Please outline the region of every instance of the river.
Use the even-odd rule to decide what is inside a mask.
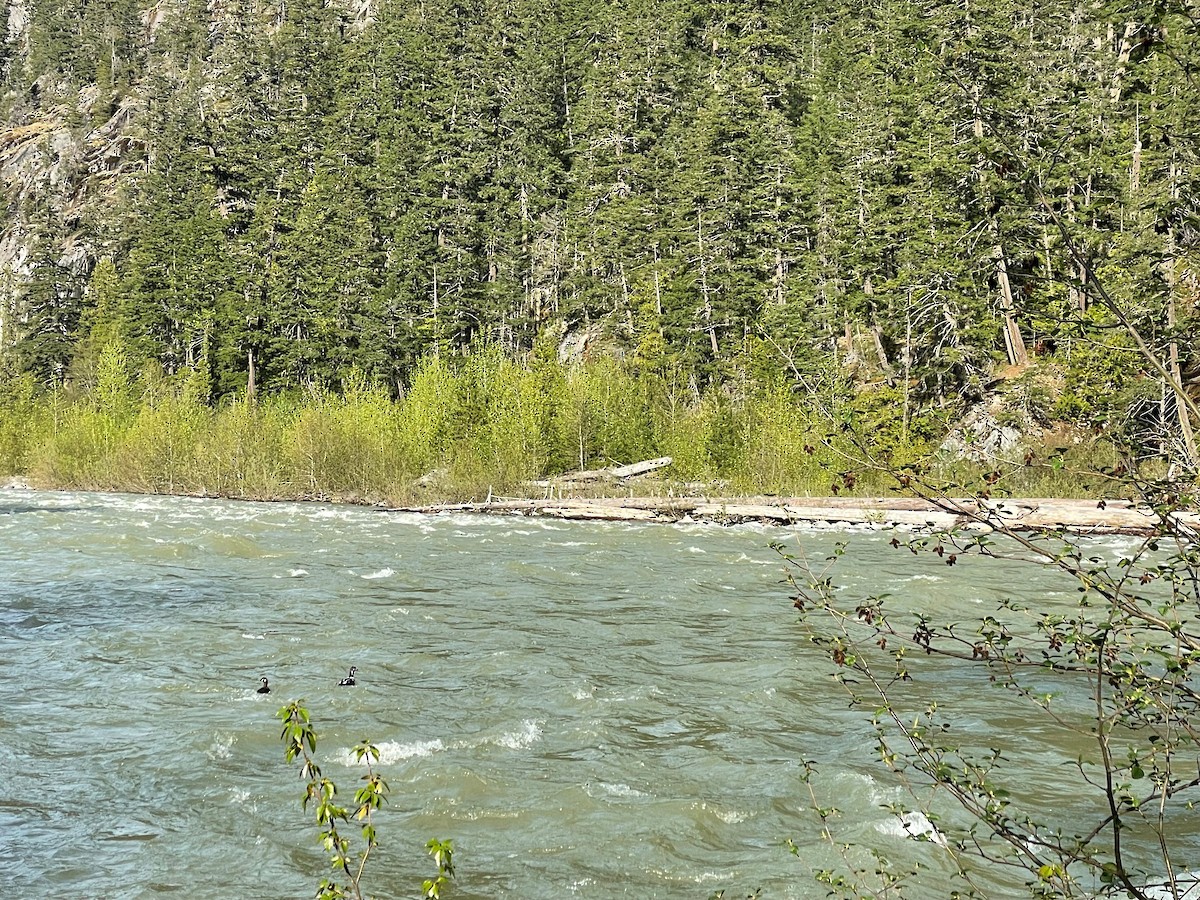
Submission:
[[[937,869],[937,847],[907,840],[886,805],[903,797],[873,759],[871,731],[829,677],[829,662],[803,645],[772,540],[820,559],[841,539],[851,543],[842,571],[850,589],[888,590],[952,615],[990,606],[1015,585],[1011,568],[966,559],[954,570],[891,548],[887,532],[842,533],[742,526],[591,524],[517,518],[427,517],[321,504],[264,504],[161,497],[0,490],[0,840],[6,897],[309,897],[325,868],[313,825],[300,808],[301,781],[284,761],[275,712],[287,699],[304,698],[320,735],[317,757],[348,803],[359,774],[348,749],[363,736],[377,742],[392,794],[377,822],[382,845],[364,883],[378,896],[416,897],[433,870],[423,845],[431,837],[454,839],[459,872],[453,898],[674,897],[742,896],[761,887],[764,897],[824,897],[810,870],[838,862],[818,835],[804,776],[806,760],[818,765],[817,792],[840,809],[841,838],[876,845],[898,860],[921,858]],[[993,730],[1028,715],[994,693],[977,715]],[[1019,576],[1022,591],[1055,593],[1036,571]],[[359,668],[356,688],[336,686],[351,664]],[[968,674],[957,688],[978,694]],[[274,690],[255,693],[264,675]]]

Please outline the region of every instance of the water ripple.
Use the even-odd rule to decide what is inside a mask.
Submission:
[[[284,763],[274,712],[290,699],[305,699],[320,735],[318,755],[349,795],[358,765],[351,748],[366,735],[374,739],[393,794],[377,823],[389,849],[377,862],[377,882],[413,894],[428,872],[420,848],[432,836],[454,838],[463,861],[463,897],[610,897],[616,885],[637,885],[639,895],[691,898],[722,888],[782,897],[823,897],[808,868],[822,851],[814,838],[800,860],[780,848],[783,838],[812,836],[802,779],[809,759],[861,834],[891,835],[894,823],[876,808],[891,795],[869,777],[871,729],[853,714],[820,660],[803,652],[770,540],[789,540],[819,560],[847,535],[814,529],[514,521],[476,516],[428,518],[352,507],[239,503],[160,497],[0,491],[0,772],[0,829],[7,851],[0,887],[17,896],[103,896],[176,892],[204,895],[216,872],[243,897],[308,895],[326,869],[309,819],[300,808],[296,771]],[[853,534],[846,589],[902,591],[906,602],[963,608],[1003,596],[1013,579],[977,565],[965,581],[890,551],[881,533]],[[1005,716],[977,683],[963,681],[963,690],[977,699],[962,721],[986,732]],[[1014,743],[1041,770],[1070,748]],[[359,668],[355,689],[336,685],[351,664]],[[262,675],[270,678],[271,695],[255,693]]]

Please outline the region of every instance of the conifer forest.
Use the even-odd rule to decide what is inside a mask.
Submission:
[[[124,443],[170,400],[205,412],[204,433],[234,415],[280,416],[293,434],[316,409],[368,404],[391,422],[426,391],[422,415],[442,423],[409,448],[467,443],[532,447],[518,477],[673,452],[685,478],[757,473],[745,490],[786,489],[762,458],[795,442],[794,468],[832,451],[816,437],[852,429],[882,452],[914,457],[969,445],[972,434],[1016,451],[1104,444],[1114,456],[1188,472],[1196,466],[1194,422],[1174,385],[1191,392],[1200,369],[1195,323],[1200,293],[1200,56],[1196,3],[956,0],[8,0],[2,70],[0,165],[6,214],[0,225],[0,455],[11,472],[45,468],[54,481],[73,481],[45,450],[84,409],[121,421],[96,444]],[[413,477],[439,463],[433,456],[410,464]],[[524,437],[495,437],[517,421]]]

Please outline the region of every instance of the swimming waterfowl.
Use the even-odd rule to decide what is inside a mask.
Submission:
[[[268,682],[268,677],[261,677],[262,686],[257,689],[257,693],[262,694],[267,694],[271,692]]]
[[[342,679],[338,682],[338,686],[355,686],[356,684],[355,674],[357,670],[357,666],[352,666],[349,670],[348,676]]]

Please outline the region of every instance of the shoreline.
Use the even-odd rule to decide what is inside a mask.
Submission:
[[[548,499],[498,499],[481,502],[386,508],[391,511],[436,515],[460,512],[496,515],[519,515],[576,520],[654,523],[703,522],[727,525],[751,523],[786,526],[802,524],[902,527],[920,531],[935,531],[962,528],[985,532],[1005,527],[1018,531],[1058,529],[1080,534],[1113,534],[1144,535],[1152,533],[1158,520],[1152,512],[1123,500],[1100,501],[1046,498],[1017,498],[982,501],[975,498],[949,498],[939,503],[914,498],[812,497],[792,498],[770,497],[721,498],[717,497],[616,497],[580,500]],[[1184,518],[1189,525],[1200,526],[1200,516],[1190,513]]]
[[[1153,532],[1158,521],[1153,512],[1128,501],[1050,498],[1008,498],[983,501],[977,498],[947,498],[939,503],[916,498],[894,497],[782,497],[632,496],[577,499],[553,498],[498,498],[482,501],[398,506],[343,498],[305,496],[264,498],[179,494],[183,496],[254,502],[291,502],[340,503],[391,512],[401,512],[433,516],[463,513],[503,516],[531,516],[568,520],[666,524],[696,522],[724,525],[744,524],[897,527],[926,532],[963,528],[984,532],[1006,527],[1016,531],[1061,530],[1079,534],[1147,535]],[[37,490],[62,491],[71,489],[34,487],[25,478],[15,477],[0,482],[0,490],[17,492]],[[1180,516],[1186,524],[1200,529],[1200,510]]]

